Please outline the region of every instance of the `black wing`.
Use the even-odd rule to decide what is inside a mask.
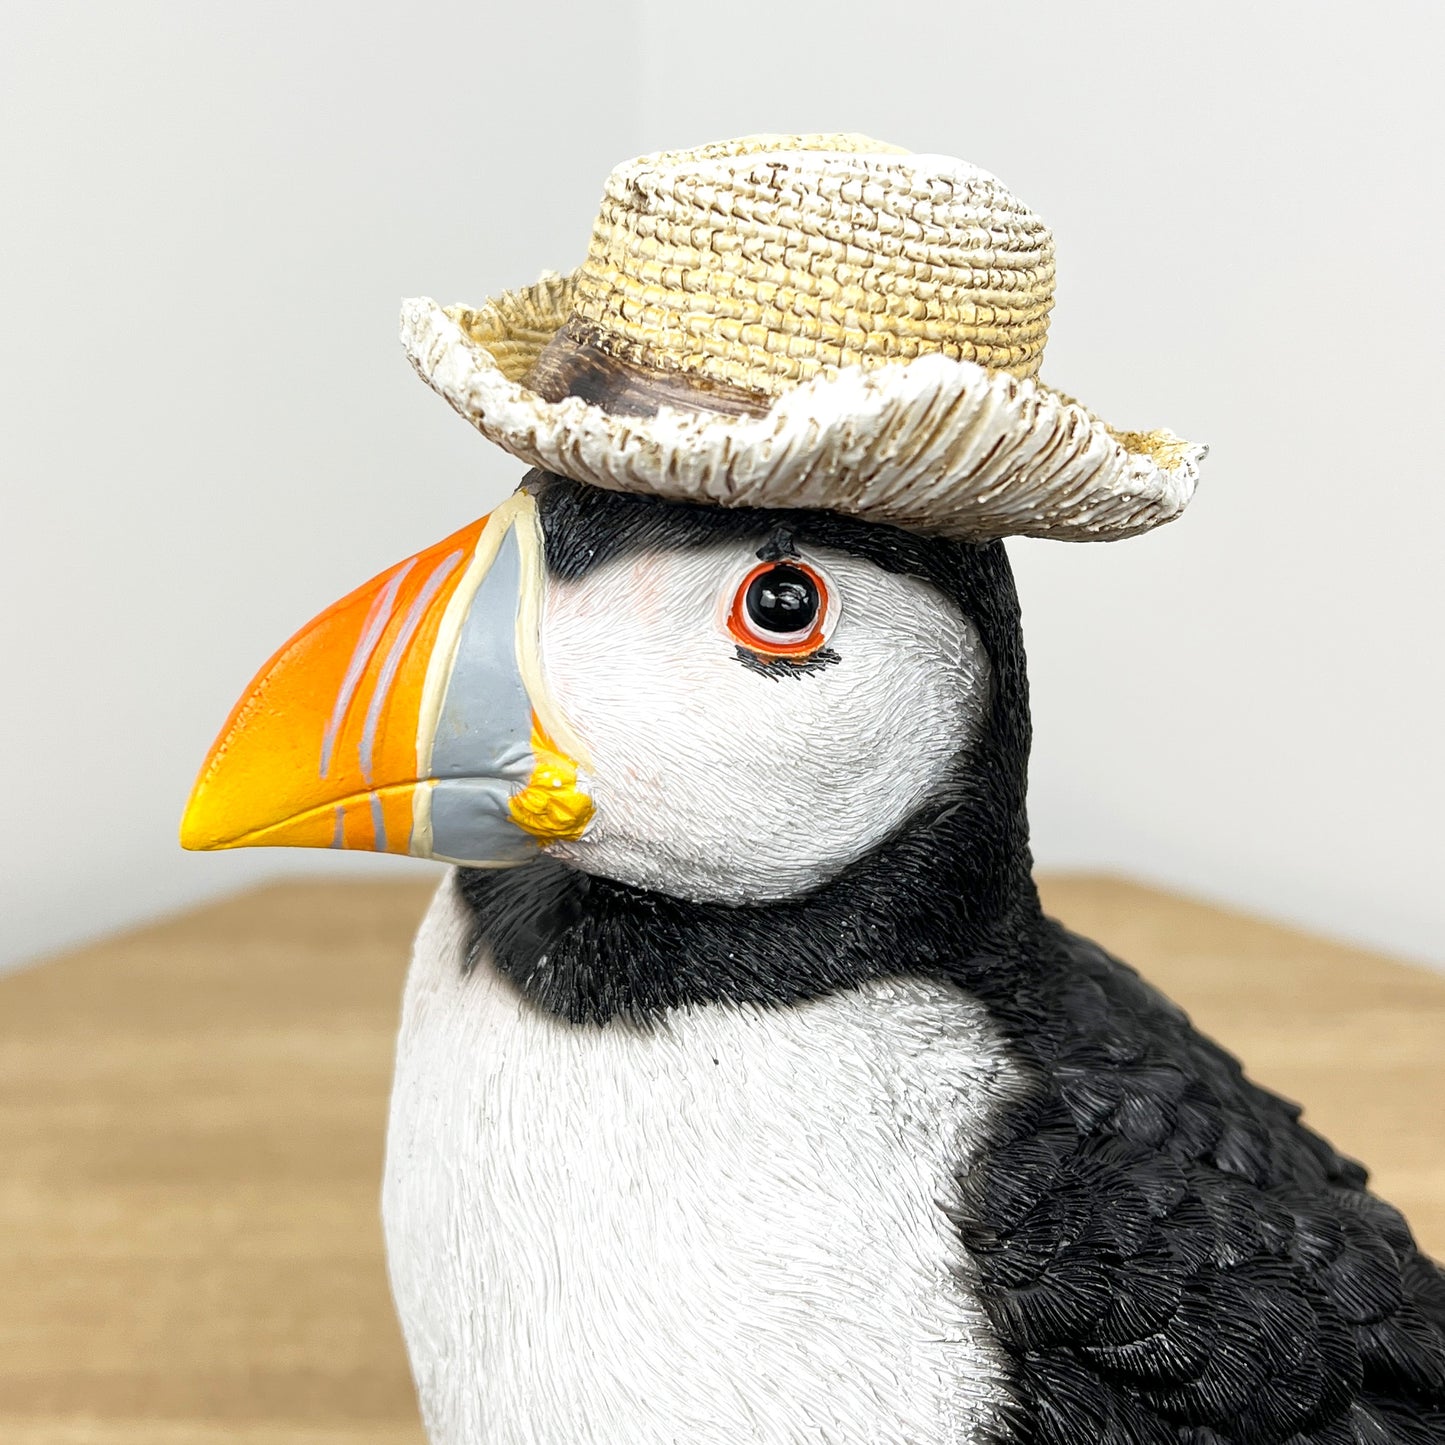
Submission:
[[[1194,1031],[1182,1012],[1097,946],[1054,927],[1044,963],[1016,969],[1003,960],[974,960],[958,979],[990,1005],[1035,1079],[1035,1094],[1007,1119],[992,1151],[963,1178],[959,1227],[980,1270],[983,1297],[1014,1367],[1022,1440],[1039,1445],[1436,1445],[1445,1442],[1445,1275],[1419,1252],[1401,1215],[1365,1190],[1366,1172],[1300,1123],[1298,1108],[1248,1082],[1235,1059]]]

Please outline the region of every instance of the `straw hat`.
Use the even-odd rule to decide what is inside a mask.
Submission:
[[[1038,379],[1053,298],[1053,244],[1048,228],[993,176],[955,158],[907,153],[857,135],[759,136],[627,161],[610,175],[584,264],[473,308],[405,301],[400,333],[420,376],[493,441],[530,464],[602,487],[719,505],[826,508],[933,534],[979,540],[1014,534],[1100,541],[1142,532],[1178,516],[1192,496],[1204,451],[1165,431],[1119,432]]]

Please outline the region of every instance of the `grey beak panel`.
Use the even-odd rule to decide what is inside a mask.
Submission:
[[[522,585],[520,551],[515,528],[509,528],[491,565],[477,589],[463,623],[432,746],[430,773],[436,780],[430,801],[433,856],[496,865],[524,862],[537,855],[538,842],[511,820],[507,800],[528,780],[533,762],[531,746],[532,710],[516,655],[517,616]]]

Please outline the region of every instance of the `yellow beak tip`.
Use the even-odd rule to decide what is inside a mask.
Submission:
[[[218,799],[203,783],[198,783],[188,800],[179,825],[179,841],[182,848],[188,851],[217,851],[239,846],[239,839],[245,835],[245,829],[237,830],[231,818],[231,826],[227,826],[229,810],[217,808]]]
[[[188,851],[213,851],[226,848],[229,844],[219,836],[213,828],[205,827],[194,818],[188,810],[181,822],[179,830],[179,841],[182,848]]]

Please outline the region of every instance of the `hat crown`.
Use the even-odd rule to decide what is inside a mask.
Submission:
[[[763,136],[640,157],[617,167],[608,179],[586,261],[575,279],[574,319],[588,326],[588,341],[621,360],[769,395],[850,366],[875,366],[936,352],[1019,377],[1035,376],[1042,360],[1054,282],[1053,243],[1046,225],[991,174],[952,157],[910,154],[858,135]]]

